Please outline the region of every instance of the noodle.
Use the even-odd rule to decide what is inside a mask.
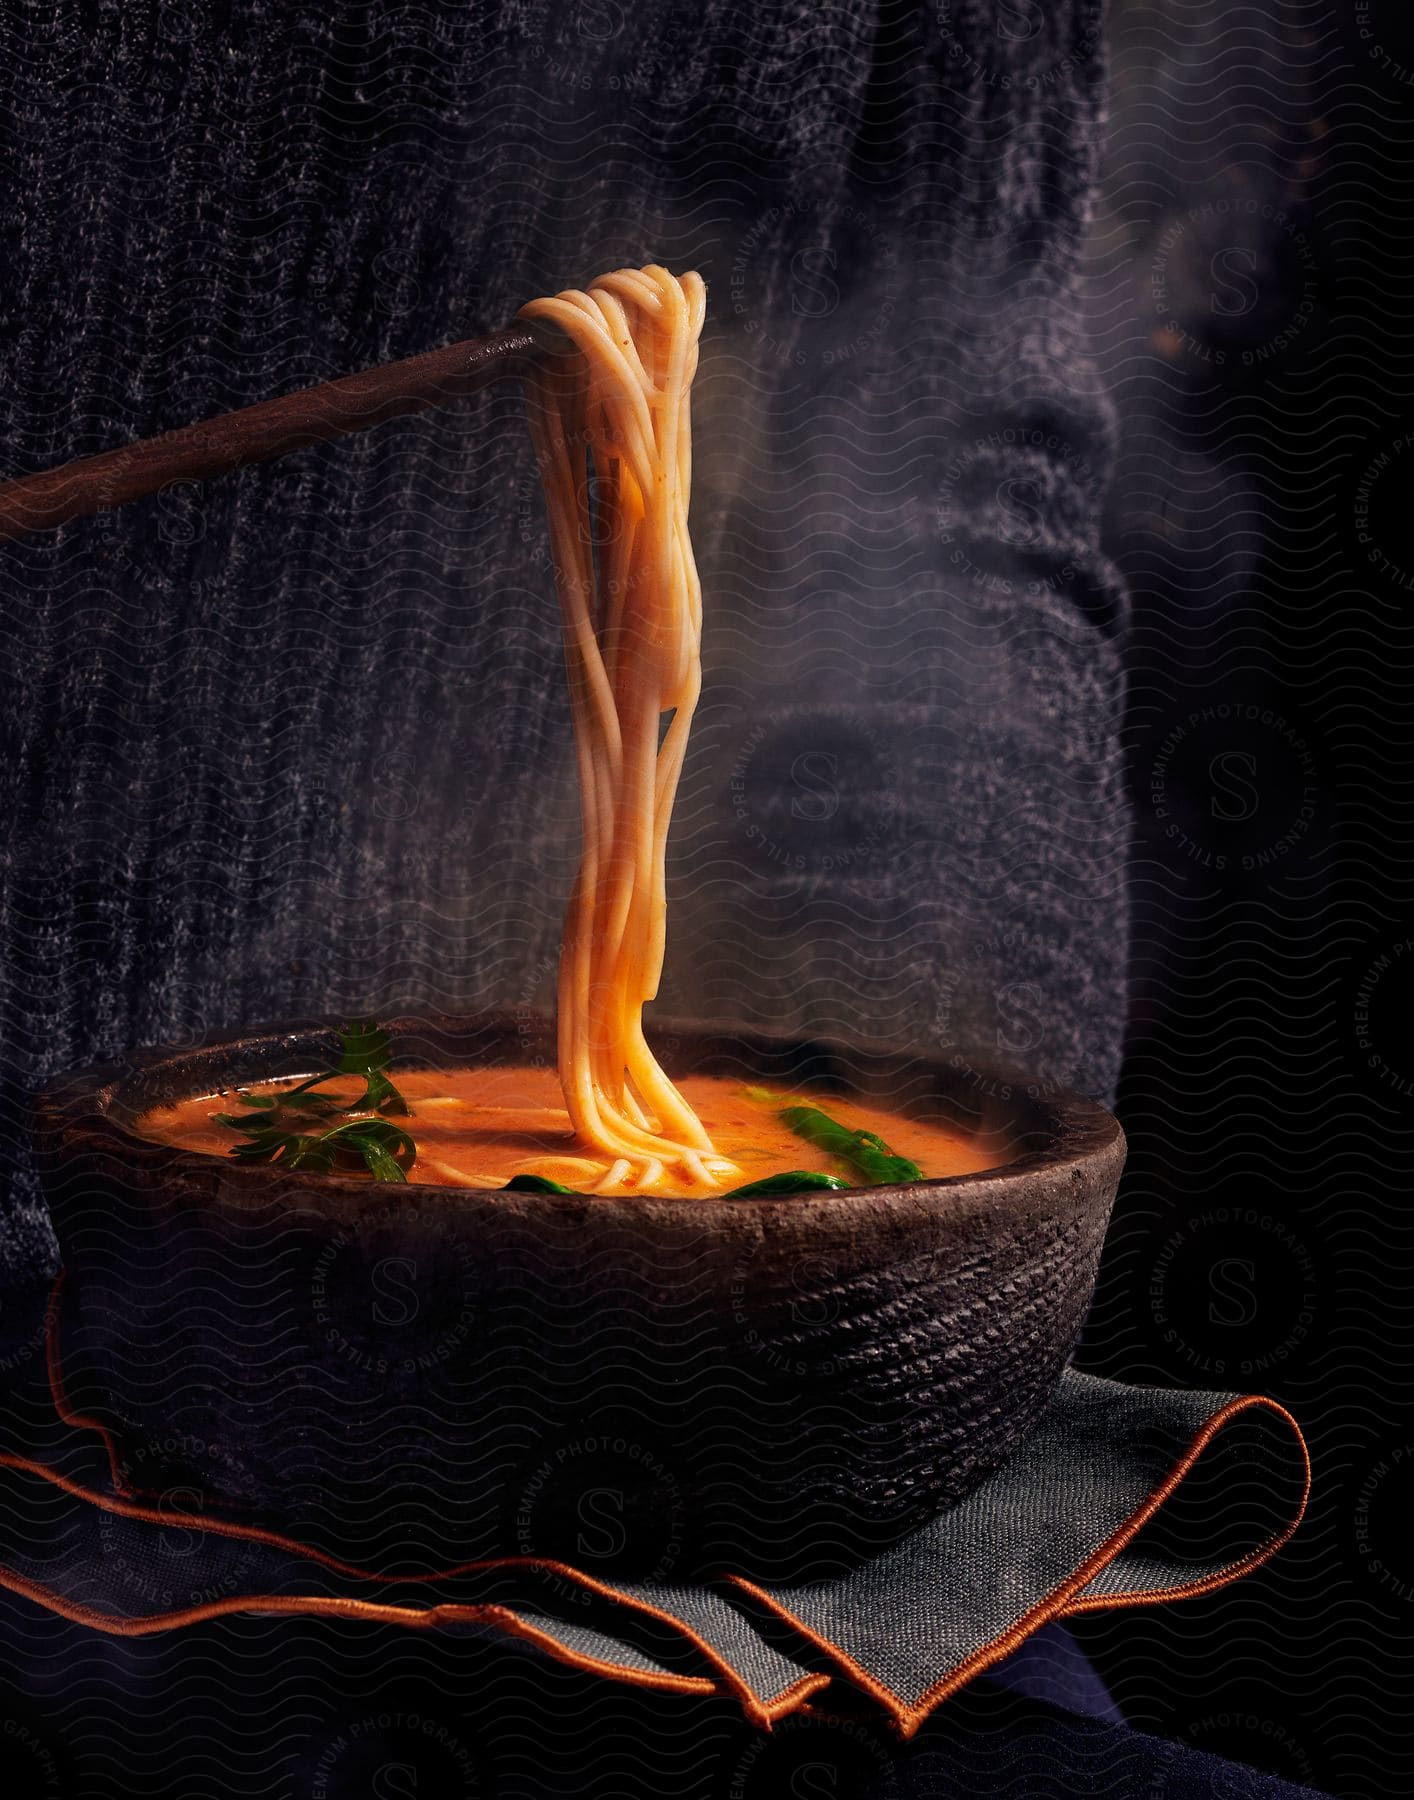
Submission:
[[[705,309],[705,287],[695,272],[676,278],[657,265],[605,275],[589,289],[532,301],[520,315],[560,327],[571,347],[541,357],[528,381],[532,429],[545,491],[562,619],[581,797],[583,848],[562,938],[558,999],[558,1068],[570,1119],[581,1142],[609,1159],[596,1191],[711,1191],[739,1170],[716,1153],[698,1117],[657,1063],[642,1034],[642,1007],[657,993],[665,950],[665,841],[700,683],[701,596],[687,525],[691,467],[689,391]]]

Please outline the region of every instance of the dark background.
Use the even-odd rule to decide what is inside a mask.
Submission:
[[[1081,1631],[1132,1718],[1343,1794],[1406,1790],[1414,1565],[1410,1555],[1409,1155],[1414,1073],[1411,1032],[1409,665],[1414,561],[1409,549],[1408,189],[1402,182],[1413,122],[1414,66],[1395,6],[1119,5],[1111,16],[1111,126],[1091,259],[1092,314],[1123,434],[1105,532],[1133,596],[1125,738],[1134,815],[1132,1000],[1119,1107],[1132,1152],[1084,1353],[1090,1365],[1131,1380],[1263,1387],[1297,1413],[1312,1449],[1315,1483],[1307,1526],[1279,1561],[1232,1591],[1178,1607],[1084,1621]]]
[[[523,296],[587,275],[576,241],[703,262],[727,303],[702,437],[798,446],[779,492],[751,493],[740,459],[703,457],[695,522],[721,624],[679,832],[681,903],[665,1002],[861,1030],[882,996],[904,1030],[1012,1050],[1098,1094],[1115,1086],[1127,954],[1130,1000],[1117,1100],[1133,1149],[1082,1360],[1122,1379],[1268,1391],[1297,1413],[1316,1465],[1309,1522],[1275,1564],[1208,1600],[1085,1619],[1077,1629],[1133,1723],[1342,1795],[1407,1792],[1414,1444],[1408,1325],[1410,759],[1403,720],[1414,562],[1406,522],[1414,446],[1406,318],[1413,64],[1393,3],[1116,4],[1109,20],[1110,114],[1093,214],[1082,205],[1096,92],[1085,55],[1036,112],[1000,88],[1027,9],[929,8],[929,46],[961,95],[922,134],[951,172],[902,265],[879,218],[914,218],[910,138],[890,122],[916,101],[917,6],[768,10],[714,76],[742,105],[732,173],[622,208],[646,181],[642,129],[690,88],[695,44],[731,45],[745,15],[669,8],[602,181],[586,175],[583,88],[612,8],[565,50],[550,7],[493,8],[492,60],[513,47],[553,105],[509,82],[470,105],[450,71],[473,66],[482,15],[347,8],[272,51],[273,14],[252,6],[230,44],[198,10],[91,7],[6,14],[14,140],[32,173],[18,213],[36,305],[5,301],[11,468],[32,468],[499,322]],[[204,492],[180,492],[8,555],[6,1147],[20,1164],[6,1258],[41,1275],[52,1257],[22,1158],[27,1088],[67,1063],[277,1013],[433,996],[444,1006],[545,997],[573,833],[535,501],[513,393]],[[311,1790],[322,1743],[391,1700],[458,1723],[497,1699],[489,1762],[608,1795],[643,1730],[645,1703],[512,1660],[249,1622],[153,1647],[101,1642],[9,1601],[16,1734],[42,1792],[146,1791]],[[768,293],[783,222],[757,237],[735,170],[808,228],[827,215],[843,260],[804,275],[873,268],[812,339],[811,287]],[[949,577],[918,545],[985,513],[969,555],[1010,579],[1038,514],[1076,522],[1045,555],[1079,566],[1032,607]],[[726,1713],[697,1707],[656,1780],[723,1792],[751,1745]],[[838,868],[775,801],[809,757],[842,782]],[[1002,1785],[983,1753],[997,1701],[960,1705],[936,1761],[938,1792]],[[832,93],[837,58],[856,139],[840,188],[821,198],[831,108],[771,96]],[[39,1403],[32,1315],[6,1296],[6,1370],[19,1411]],[[1059,434],[1056,462],[992,467],[976,448],[1001,423]],[[754,659],[790,721],[761,757],[740,735]],[[1037,279],[988,290],[981,225],[996,210],[1016,225],[1001,261]],[[440,221],[419,199],[429,175],[494,196]],[[1055,47],[1085,52],[1094,24],[1087,6],[1046,9]],[[937,368],[938,446],[909,413],[919,366]],[[1016,107],[1031,159],[998,175],[997,133]],[[754,861],[730,797],[737,779],[775,854]],[[930,322],[870,338],[882,305],[907,295]],[[182,231],[211,245],[175,287],[168,272]],[[281,96],[288,81],[319,124],[307,147]],[[1167,1791],[1136,1765],[1114,1765],[1115,1791]],[[767,946],[742,973],[743,921],[763,921]],[[769,293],[754,335],[730,296]],[[885,842],[858,821],[893,795]],[[475,705],[487,692],[525,697],[517,712]]]

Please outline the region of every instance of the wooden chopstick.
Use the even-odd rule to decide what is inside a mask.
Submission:
[[[515,369],[544,339],[539,329],[515,325],[493,334],[376,367],[6,483],[0,487],[0,542],[153,494],[171,483],[205,479],[243,466],[276,458],[296,449],[366,429],[392,417],[441,406]]]

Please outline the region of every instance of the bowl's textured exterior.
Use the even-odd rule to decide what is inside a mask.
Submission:
[[[594,1198],[371,1183],[358,1177],[303,1175],[155,1146],[132,1133],[132,1118],[154,1103],[326,1065],[329,1031],[272,1029],[197,1048],[153,1052],[55,1082],[37,1105],[37,1149],[66,1272],[59,1341],[68,1401],[110,1427],[125,1480],[148,1493],[187,1488],[365,1561],[402,1553],[451,1560],[499,1554],[557,1558],[666,1579],[729,1565],[752,1573],[819,1572],[879,1546],[970,1491],[1013,1447],[1046,1402],[1069,1355],[1088,1303],[1125,1147],[1118,1124],[1101,1107],[1067,1092],[1043,1094],[917,1053],[777,1039],[744,1029],[679,1025],[649,1032],[664,1066],[901,1095],[1003,1138],[1014,1160],[982,1174],[895,1188],[742,1200]],[[405,1063],[554,1063],[551,1023],[523,1012],[389,1025]]]

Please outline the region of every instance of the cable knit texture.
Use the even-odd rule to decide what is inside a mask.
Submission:
[[[0,108],[16,136],[8,189],[0,409],[7,472],[34,470],[505,323],[524,299],[651,259],[704,273],[711,307],[698,385],[694,525],[704,580],[706,684],[672,841],[670,938],[661,1009],[939,1045],[1106,1095],[1116,1072],[1123,1004],[1122,808],[1114,750],[1122,597],[1095,544],[1109,432],[1070,303],[1097,141],[1099,14],[1087,0],[1041,6],[842,0],[754,7],[723,3],[327,7],[243,4],[220,30],[191,10],[137,3],[26,14],[0,63]],[[270,1018],[550,1001],[559,925],[577,850],[570,731],[541,503],[518,393],[510,383],[453,407],[1,547],[5,571],[1,1126],[18,1179],[0,1255],[33,1271],[53,1255],[25,1157],[26,1096],[47,1072]]]

